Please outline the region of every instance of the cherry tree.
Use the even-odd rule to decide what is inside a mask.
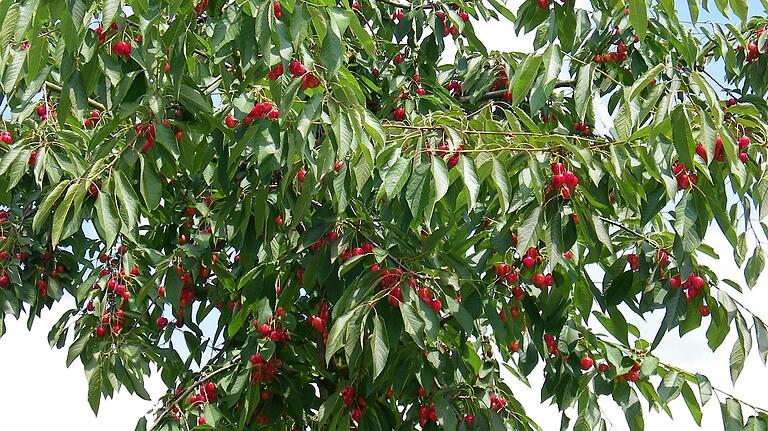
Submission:
[[[631,430],[643,430],[645,409],[671,411],[668,403],[681,397],[696,422],[702,423],[702,405],[720,403],[725,430],[766,430],[768,412],[710,384],[703,370],[683,370],[655,350],[668,332],[684,335],[704,325],[710,350],[730,348],[730,374],[735,383],[750,353],[768,359],[768,328],[736,294],[755,285],[765,265],[768,201],[766,153],[768,68],[766,18],[751,16],[746,0],[688,1],[687,11],[674,1],[526,0],[514,7],[495,0],[441,2],[429,0],[199,0],[1,0],[0,9],[2,116],[0,159],[0,321],[25,316],[30,327],[60,299],[75,304],[52,328],[47,341],[85,366],[90,406],[97,413],[101,399],[122,390],[149,399],[144,380],[156,373],[168,389],[154,410],[136,424],[136,430],[245,429],[284,430],[540,430],[526,414],[526,403],[551,402],[561,409],[563,429],[607,429],[600,403],[618,403]],[[534,38],[529,52],[489,52],[474,30],[496,19]],[[510,379],[526,382],[532,373],[544,374],[540,400],[518,399],[509,387]],[[734,259],[743,269],[746,283],[721,278],[705,257]],[[656,311],[664,316],[652,332],[631,323]],[[716,249],[702,239],[710,231],[721,231],[731,249]],[[728,24],[698,21],[702,7]],[[735,332],[735,345],[722,345]]]

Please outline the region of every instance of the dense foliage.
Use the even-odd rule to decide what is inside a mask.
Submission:
[[[754,286],[765,265],[765,247],[746,247],[768,229],[768,177],[766,159],[768,71],[766,19],[749,16],[746,0],[690,1],[682,18],[674,1],[594,0],[582,9],[572,1],[527,0],[510,9],[496,0],[447,3],[394,0],[200,0],[0,0],[0,32],[3,123],[0,151],[0,318],[36,318],[68,294],[77,302],[50,331],[49,342],[85,365],[90,405],[97,412],[101,398],[121,389],[148,398],[143,381],[156,372],[169,389],[149,419],[140,419],[136,429],[402,430],[537,429],[500,374],[526,382],[532,371],[545,373],[541,399],[574,410],[562,427],[578,430],[606,429],[597,400],[609,396],[624,409],[630,430],[644,429],[642,403],[658,411],[681,396],[697,423],[702,421],[700,406],[717,396],[726,430],[767,429],[768,413],[713,388],[705,376],[667,364],[653,350],[670,330],[684,334],[704,324],[710,349],[718,349],[732,330],[739,334],[729,357],[734,382],[755,342],[763,363],[768,356],[768,328],[730,293]],[[488,52],[473,30],[484,21],[510,20],[519,33],[534,33],[533,52]],[[698,261],[729,254],[743,267],[748,287],[724,278]],[[665,315],[657,333],[641,333],[625,316],[644,316],[656,309]],[[731,25],[696,24],[700,6],[731,17]],[[720,229],[733,250],[716,250],[702,240],[709,229]]]

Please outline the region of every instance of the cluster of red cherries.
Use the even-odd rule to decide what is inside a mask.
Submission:
[[[505,398],[499,396],[494,393],[491,393],[490,396],[491,408],[492,410],[497,412],[506,407],[507,402]]]
[[[551,164],[552,177],[548,186],[545,190],[545,194],[546,194],[552,191],[558,191],[564,200],[571,200],[573,190],[575,189],[579,182],[578,177],[571,171],[565,169],[563,164],[559,162],[556,162]]]
[[[328,326],[328,322],[330,317],[329,308],[330,308],[327,302],[322,302],[319,306],[318,314],[316,315],[309,316],[307,320],[310,326],[322,335],[324,344],[327,344],[328,335],[329,333]]]
[[[354,397],[356,391],[354,387],[347,385],[342,391],[342,398],[345,406],[349,408],[352,407],[350,411],[351,418],[356,422],[359,422],[363,415],[365,411],[366,405],[366,400],[361,396]],[[355,405],[355,407],[351,406]]]
[[[396,268],[392,269],[385,269],[381,272],[378,284],[379,287],[384,290],[389,289],[387,296],[388,301],[392,307],[399,307],[399,304],[404,301],[403,295],[399,284],[401,280],[403,272],[400,268]],[[375,264],[370,267],[370,271],[380,271],[380,266]],[[414,288],[416,284],[416,279],[410,279],[409,282]]]
[[[261,354],[262,353],[255,353],[250,357],[250,361],[253,366],[251,373],[251,383],[256,384],[262,382],[270,382],[283,366],[282,360],[281,360],[275,356],[271,356],[269,360],[265,360]]]
[[[269,317],[266,322],[260,324],[255,318],[253,322],[254,327],[258,330],[261,336],[274,342],[286,342],[290,340],[290,335],[280,322],[280,318],[287,316],[287,314],[282,307],[278,306],[274,315]]]
[[[450,156],[446,163],[449,168],[452,168],[458,165],[460,158],[461,153],[464,149],[462,145],[457,146],[455,152],[451,153],[450,148],[447,144],[440,144],[435,152],[437,156],[442,158],[450,154]]]

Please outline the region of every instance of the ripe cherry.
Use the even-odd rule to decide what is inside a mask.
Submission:
[[[743,152],[740,152],[738,155],[740,161],[745,164],[747,163],[748,159],[747,153]]]
[[[705,317],[710,315],[710,311],[708,306],[706,305],[701,305],[699,309],[699,312],[700,316]]]
[[[539,8],[544,9],[544,10],[549,9],[549,0],[538,0],[538,4]]]
[[[0,132],[0,141],[1,141],[6,144],[10,145],[13,141],[13,140],[11,132],[6,130],[7,131]]]
[[[105,336],[106,334],[106,329],[104,326],[100,326],[96,328],[95,335],[100,338]]]
[[[159,329],[164,329],[168,324],[169,323],[167,318],[163,316],[161,316],[156,319],[156,324]]]
[[[705,147],[700,143],[698,143],[696,149],[696,154],[700,156],[706,163],[708,159],[708,158]]]
[[[405,118],[405,110],[403,107],[399,107],[394,110],[393,116],[394,120],[399,121],[403,121]]]
[[[394,62],[398,65],[402,63],[404,61],[404,57],[402,54],[398,53],[394,58]]]
[[[580,364],[580,368],[585,371],[586,371],[592,368],[594,360],[590,357],[583,357],[581,360]]]
[[[336,161],[334,165],[334,170],[335,172],[339,172],[342,170],[344,165],[342,161]]]
[[[237,125],[237,120],[231,115],[227,115],[225,122],[226,126],[231,129],[236,127]]]
[[[530,268],[534,266],[535,264],[535,258],[529,256],[525,256],[522,261],[523,266],[526,268]]]
[[[283,219],[279,214],[277,217],[276,215],[275,221],[278,225],[282,225],[283,223]]]

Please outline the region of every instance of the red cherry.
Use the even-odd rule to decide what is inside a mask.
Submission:
[[[602,363],[598,365],[598,370],[600,373],[604,373],[606,372],[610,369],[610,365],[607,363]]]
[[[538,4],[539,8],[544,9],[544,10],[549,9],[549,0],[538,0]]]
[[[657,257],[659,265],[664,266],[669,263],[669,257],[667,253],[664,249],[659,249],[657,253]]]
[[[426,391],[424,387],[423,386],[419,386],[421,387],[417,388],[417,396],[422,397],[422,398],[426,396]]]
[[[580,365],[581,369],[585,371],[591,369],[593,365],[594,360],[590,357],[583,357],[581,360]]]
[[[398,53],[394,58],[394,62],[398,65],[404,61],[404,57],[402,54]]]
[[[709,316],[710,315],[710,311],[708,306],[706,305],[701,305],[699,309],[699,314],[703,317]]]
[[[164,329],[168,324],[169,323],[167,318],[163,316],[161,316],[156,319],[156,324],[159,329]]]
[[[237,125],[237,120],[231,115],[227,115],[225,122],[226,126],[231,129],[236,127]]]
[[[198,419],[198,425],[206,425],[206,422],[205,417],[201,416]]]
[[[7,144],[11,144],[13,141],[12,135],[10,131],[2,131],[4,132],[0,132],[0,139],[3,143]]]
[[[569,249],[568,251],[564,252],[563,257],[566,259],[572,259],[572,253]]]
[[[746,164],[748,160],[748,157],[746,153],[744,152],[740,152],[738,155],[739,159],[742,163]]]
[[[747,147],[750,143],[750,138],[747,136],[742,136],[739,138],[738,145],[740,150],[742,150]]]
[[[534,266],[535,264],[535,259],[529,256],[525,256],[522,261],[523,266],[526,268],[530,268]]]
[[[283,223],[283,219],[279,214],[277,217],[276,215],[275,221],[278,225],[282,225]]]
[[[399,107],[394,110],[393,117],[396,121],[402,121],[405,119],[405,115],[406,113],[404,108],[400,107]]]
[[[461,11],[460,13],[459,11],[459,16],[462,20],[464,22],[468,22],[469,20],[469,14],[465,11]]]
[[[303,182],[305,178],[306,174],[306,170],[302,169],[297,173],[297,178],[299,182]]]
[[[178,241],[179,245],[183,245],[186,244],[187,240],[187,239],[186,235],[182,234],[181,234]]]
[[[105,336],[106,334],[106,329],[104,326],[100,326],[96,328],[95,335],[100,338]]]
[[[334,167],[334,171],[336,172],[340,172],[342,169],[344,165],[342,161],[336,161]]]
[[[700,143],[698,143],[696,149],[696,154],[700,156],[706,163],[708,159],[708,158],[705,147]]]
[[[510,266],[504,263],[500,263],[499,265],[498,263],[496,270],[496,274],[498,278],[504,278],[510,271]]]

